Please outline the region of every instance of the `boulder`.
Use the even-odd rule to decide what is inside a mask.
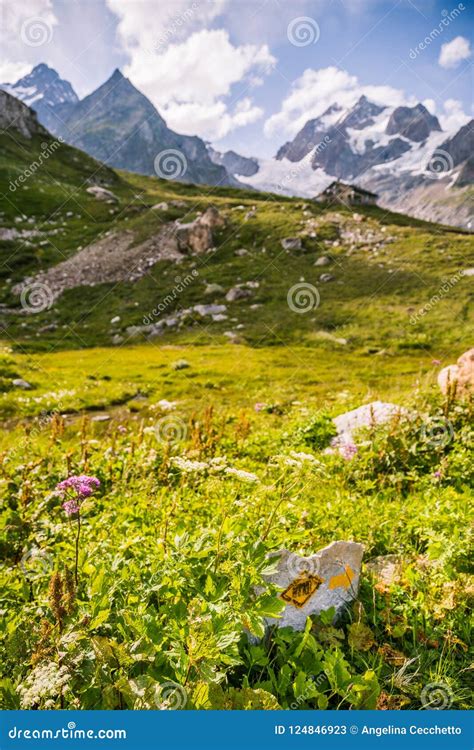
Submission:
[[[16,378],[12,380],[12,385],[17,388],[19,388],[25,390],[29,390],[33,388],[33,387],[30,383],[25,380],[21,378]]]
[[[396,415],[407,414],[406,410],[395,404],[380,401],[376,401],[339,415],[333,419],[337,432],[337,437],[333,439],[333,444],[352,443],[354,438],[354,432],[361,428],[374,426],[388,422]]]
[[[225,292],[224,288],[220,285],[216,283],[211,283],[206,286],[204,293],[205,295],[218,294],[222,294]]]
[[[224,313],[227,310],[226,305],[212,304],[208,305],[199,304],[194,306],[193,310],[202,316],[211,315],[213,316]]]
[[[190,251],[199,254],[206,252],[213,244],[212,232],[209,226],[201,223],[199,219],[185,224],[177,222],[175,226],[175,232],[179,250],[184,251]]]
[[[92,195],[98,200],[117,202],[119,201],[116,195],[110,191],[100,186],[95,185],[87,188],[86,191],[87,193]]]
[[[454,389],[457,396],[463,398],[474,392],[474,348],[471,348],[459,357],[455,365],[450,365],[442,369],[438,376],[438,384],[442,392],[446,395],[450,389]]]
[[[325,266],[330,264],[331,262],[330,258],[327,256],[320,256],[322,257],[318,258],[314,264],[316,266]]]
[[[242,299],[248,298],[252,296],[252,292],[248,289],[245,289],[237,286],[230,289],[227,293],[225,299],[229,302],[233,302]]]
[[[277,558],[277,572],[264,575],[264,579],[282,588],[280,597],[286,604],[280,618],[266,618],[267,625],[276,624],[280,627],[290,627],[298,631],[303,630],[308,616],[317,615],[331,607],[335,608],[335,620],[341,616],[349,603],[357,598],[364,546],[352,541],[336,541],[307,558],[284,549],[272,554],[271,558]]]
[[[225,220],[219,212],[215,207],[211,206],[199,217],[198,221],[203,225],[207,226],[211,228],[220,227],[224,226]]]
[[[302,242],[301,238],[295,237],[289,237],[281,239],[281,245],[284,250],[302,250]]]

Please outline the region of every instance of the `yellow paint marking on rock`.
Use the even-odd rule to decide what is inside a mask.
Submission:
[[[347,590],[351,585],[352,581],[355,577],[355,573],[348,564],[346,565],[343,573],[336,575],[331,577],[329,583],[329,589],[331,590],[342,587]]]
[[[301,609],[304,605],[324,581],[320,576],[304,573],[295,579],[280,596],[286,602]]]

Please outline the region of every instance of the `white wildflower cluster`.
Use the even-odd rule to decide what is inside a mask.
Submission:
[[[301,468],[306,465],[310,464],[316,467],[322,467],[323,465],[314,455],[302,452],[290,451],[289,454],[275,456],[273,460],[288,466],[292,466],[297,468]]]
[[[258,476],[253,473],[229,466],[226,457],[216,457],[212,458],[207,461],[200,461],[194,460],[184,457],[175,457],[171,459],[171,464],[184,473],[207,473],[213,475],[224,474],[245,482],[259,482]]]
[[[237,479],[241,481],[248,482],[259,482],[258,477],[253,473],[231,467],[227,467],[225,470],[225,474],[230,475]]]
[[[38,665],[30,672],[24,683],[20,684],[18,691],[20,695],[21,707],[25,709],[37,707],[42,703],[45,708],[50,708],[54,707],[54,702],[52,699],[62,693],[65,687],[70,681],[71,677],[66,666],[60,666],[54,662],[46,662]]]

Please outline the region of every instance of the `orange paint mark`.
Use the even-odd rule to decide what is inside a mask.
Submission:
[[[329,589],[332,590],[341,587],[347,590],[351,585],[352,581],[355,577],[355,573],[348,564],[346,565],[343,573],[334,576],[330,578],[329,585]]]

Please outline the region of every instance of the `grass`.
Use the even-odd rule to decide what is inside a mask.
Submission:
[[[473,590],[468,517],[472,492],[472,404],[440,399],[436,382],[439,367],[454,361],[467,347],[472,325],[471,280],[458,272],[472,265],[472,236],[370,207],[360,221],[348,210],[246,191],[199,188],[111,171],[64,145],[16,192],[7,187],[41,152],[41,141],[1,136],[0,185],[4,195],[3,226],[57,230],[41,245],[36,238],[1,242],[3,347],[0,357],[0,666],[0,708],[384,708],[468,707],[471,655],[468,613]],[[138,282],[69,290],[49,309],[35,315],[23,314],[11,289],[14,282],[58,262],[108,231],[132,230],[138,243],[157,233],[164,221],[191,219],[209,205],[216,205],[227,222],[215,235],[215,252],[174,263],[158,263]],[[264,628],[264,618],[277,616],[282,606],[277,588],[263,583],[269,552],[285,547],[307,555],[336,539],[354,539],[366,547],[359,596],[339,622],[328,611],[308,622],[305,633]],[[402,404],[414,415],[357,437],[358,451],[351,460],[325,452],[329,418],[376,399]],[[165,299],[167,316],[202,303],[227,304],[227,321],[215,321],[191,312],[185,324],[146,344],[126,329],[139,324]],[[77,520],[66,516],[54,487],[70,474],[97,475],[102,485],[81,507],[77,586],[74,582]],[[118,206],[98,202],[85,192],[92,171],[120,197]],[[317,289],[320,303],[304,314],[294,311],[294,285],[304,283]],[[224,290],[251,281],[252,298],[226,303],[222,294],[204,295],[205,284],[219,284]],[[398,571],[389,582],[371,572],[371,560],[395,554]],[[281,238],[303,235],[303,250],[284,252]],[[158,214],[153,204],[179,199],[187,204]],[[364,242],[342,237],[341,229],[364,229]],[[392,238],[370,251],[367,232]],[[195,270],[194,281],[174,296],[173,288]],[[331,259],[327,267],[313,265],[323,254]],[[32,389],[15,387],[15,378],[27,380]],[[328,283],[318,279],[327,270],[335,277]]]

